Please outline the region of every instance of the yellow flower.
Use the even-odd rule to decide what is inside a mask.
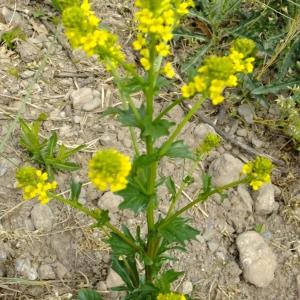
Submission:
[[[163,44],[165,43],[161,43],[156,46],[156,50],[162,57],[166,57],[170,52],[170,48],[169,45]]]
[[[143,56],[140,60],[141,64],[146,71],[147,71],[151,68],[151,64],[148,58],[144,57]]]
[[[134,50],[138,50],[137,51],[142,49],[146,44],[146,39],[142,36],[144,35],[138,35],[136,40],[133,42],[133,46]]]
[[[186,298],[183,294],[179,294],[171,292],[172,293],[165,294],[161,294],[161,293],[157,296],[157,300],[186,300]]]
[[[175,72],[173,68],[171,63],[169,62],[168,61],[162,69],[162,72],[165,76],[169,78],[173,78],[175,76]]]
[[[243,167],[242,169],[242,173],[247,175],[249,178],[250,182],[250,186],[252,186],[253,190],[257,190],[258,189],[264,184],[269,182],[270,180],[270,174],[272,170],[272,163],[269,159],[262,157],[257,157],[254,161],[246,163]]]
[[[193,82],[192,82],[187,85],[182,86],[181,91],[183,97],[185,98],[189,98],[193,96],[196,92],[196,90],[195,86]]]
[[[127,177],[129,175],[131,168],[131,163],[129,157],[124,155],[116,150],[114,149],[105,149],[97,152],[89,162],[88,175],[90,179],[95,186],[102,191],[110,190],[113,192],[119,191],[126,188],[128,182]]]
[[[51,196],[49,195],[49,191],[57,188],[57,181],[47,182],[48,178],[48,174],[32,167],[21,167],[17,172],[16,176],[18,183],[17,187],[23,189],[23,196],[24,200],[29,200],[38,197],[38,199],[41,203],[43,205],[47,203],[51,200]]]

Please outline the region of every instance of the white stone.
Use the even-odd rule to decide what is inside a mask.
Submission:
[[[44,205],[36,204],[31,211],[31,218],[34,225],[36,229],[41,230],[50,231],[53,225],[54,217],[52,211],[48,205]]]
[[[70,98],[72,101],[73,105],[75,109],[82,109],[85,111],[91,111],[101,106],[101,101],[100,92],[96,90],[92,90],[91,88],[81,88],[79,89],[74,91],[70,94]]]
[[[236,134],[241,137],[246,137],[248,133],[248,131],[246,129],[242,128],[241,128],[237,130]]]
[[[196,139],[197,143],[201,143],[208,134],[216,134],[216,133],[213,127],[205,123],[201,123],[195,127],[194,131],[194,135]]]
[[[247,123],[252,124],[253,122],[254,113],[254,109],[253,106],[246,103],[243,103],[245,104],[241,104],[238,108],[238,111],[239,115],[243,117]]]
[[[16,271],[21,275],[25,277],[26,279],[31,280],[35,280],[38,278],[38,274],[36,269],[33,267],[29,258],[18,258],[17,260],[16,258],[15,265]]]
[[[39,268],[39,275],[40,279],[47,280],[55,279],[56,277],[56,276],[51,266],[50,265],[42,264]]]
[[[239,185],[237,189],[240,199],[241,199],[247,208],[247,211],[251,213],[252,213],[253,209],[253,200],[246,186],[244,185]]]
[[[18,44],[17,46],[17,50],[22,60],[23,61],[27,63],[30,62],[34,61],[36,59],[40,52],[40,49],[35,45],[28,40],[27,41],[23,41]]]
[[[106,280],[106,285],[108,289],[119,286],[124,284],[124,283],[121,277],[111,268],[109,271],[108,276]]]
[[[193,285],[191,281],[185,281],[184,283],[183,281],[182,288],[182,293],[185,294],[190,294],[193,290]]]
[[[61,279],[62,279],[68,275],[68,271],[66,267],[62,264],[59,262],[58,261],[55,265],[55,272],[58,278]]]
[[[239,235],[236,241],[237,246],[239,253],[240,260],[245,280],[253,284],[258,287],[267,287],[271,283],[274,278],[274,273],[277,265],[276,258],[272,251],[261,236],[257,232],[253,231],[249,231],[243,233]]]
[[[111,192],[105,192],[100,198],[98,202],[98,206],[99,208],[109,210],[109,212],[116,212],[118,209],[118,207],[122,200],[122,197],[115,194]]]
[[[225,153],[212,162],[209,169],[209,173],[212,177],[212,181],[213,185],[218,186],[220,186],[228,184],[234,181],[239,179],[243,165],[243,163],[238,159],[232,156],[231,154]]]
[[[262,215],[266,215],[271,213],[278,208],[278,204],[275,201],[275,191],[274,187],[271,183],[263,185],[254,195],[255,199],[255,210],[257,214]]]

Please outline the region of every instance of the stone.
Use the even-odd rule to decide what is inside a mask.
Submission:
[[[300,299],[300,276],[299,274],[296,278],[297,284],[297,288],[298,296]]]
[[[193,290],[193,285],[191,281],[184,281],[182,285],[182,293],[185,294],[190,294]]]
[[[248,133],[249,132],[245,129],[241,128],[242,129],[238,129],[236,133],[238,136],[242,137],[246,137]]]
[[[20,74],[20,77],[23,79],[27,79],[34,76],[35,72],[30,70],[26,70]]]
[[[117,211],[118,209],[118,207],[122,200],[122,197],[115,194],[111,192],[105,192],[100,198],[98,202],[98,206],[99,208],[108,210],[108,211],[113,213]]]
[[[252,136],[251,140],[252,144],[256,147],[254,148],[262,148],[262,147],[264,144],[264,142],[256,137],[254,136]]]
[[[56,277],[56,276],[51,266],[50,265],[42,264],[39,268],[39,275],[40,279],[47,280],[55,279]]]
[[[53,235],[51,238],[50,243],[57,256],[59,261],[63,261],[67,266],[72,266],[74,262],[75,258],[75,243],[74,239],[70,233],[66,232],[62,232],[64,233]]]
[[[254,107],[252,105],[245,103],[243,104],[242,104],[238,107],[238,111],[239,115],[243,117],[248,124],[253,124],[254,112]]]
[[[29,258],[17,258],[15,262],[15,268],[17,272],[18,273],[24,277],[29,280],[35,280],[38,278],[38,274],[36,268],[32,266],[31,262]]]
[[[242,200],[246,207],[248,212],[252,213],[253,209],[253,200],[248,190],[246,185],[239,185],[237,189],[237,191],[241,200]]]
[[[97,290],[103,292],[107,291],[107,287],[105,282],[103,281],[99,281],[96,286]]]
[[[55,268],[55,272],[56,274],[59,279],[63,279],[63,278],[67,277],[68,273],[68,269],[61,263],[60,262],[56,262],[54,266]]]
[[[2,7],[0,11],[0,22],[1,22],[5,24],[9,24],[13,26],[22,25],[23,25],[23,21],[22,18],[18,12],[11,10],[6,7]]]
[[[111,268],[109,271],[108,276],[106,280],[106,285],[108,289],[119,286],[124,284],[124,283],[121,277]]]
[[[92,111],[100,106],[101,106],[101,99],[100,92],[96,90],[92,90],[91,88],[81,88],[79,89],[74,91],[70,94],[70,98],[72,101],[74,109],[81,109],[85,111]]]
[[[232,182],[239,179],[243,165],[243,163],[238,159],[234,157],[230,154],[229,153],[225,153],[219,157],[212,162],[209,168],[209,173],[212,177],[212,181],[213,185],[218,186],[222,186]]]
[[[18,44],[16,49],[20,56],[22,61],[26,63],[32,62],[37,59],[39,54],[40,54],[40,50],[37,46],[30,42],[29,38],[27,41],[22,41],[19,43]]]
[[[253,284],[258,287],[267,287],[271,283],[274,278],[274,273],[277,265],[276,258],[270,247],[266,243],[262,237],[255,231],[248,231],[243,233],[238,236],[236,242],[239,253],[240,261],[243,271],[243,275],[245,280]]]
[[[43,205],[37,204],[32,208],[31,213],[31,219],[34,225],[34,226],[37,230],[50,231],[53,225],[54,217],[52,211],[48,205]]]
[[[274,186],[270,183],[262,186],[258,191],[254,193],[255,201],[255,210],[257,214],[262,215],[266,215],[270,214],[275,210],[278,208],[278,204],[275,201],[275,191]]]
[[[0,176],[4,176],[7,172],[8,168],[9,168],[7,160],[2,159],[0,162]]]
[[[211,134],[216,134],[216,133],[213,127],[205,123],[201,123],[195,127],[194,131],[194,135],[196,139],[197,143],[201,143],[207,135],[208,134],[213,133]]]
[[[2,263],[6,261],[8,257],[8,253],[4,243],[1,240],[0,242],[0,263]]]

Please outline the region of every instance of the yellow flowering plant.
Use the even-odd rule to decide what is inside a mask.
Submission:
[[[95,55],[113,77],[123,103],[123,108],[109,108],[101,117],[110,114],[117,115],[119,122],[130,130],[134,154],[132,158],[121,153],[115,149],[101,149],[91,158],[87,170],[88,176],[94,186],[101,191],[109,190],[123,198],[119,209],[129,209],[145,218],[147,226],[147,233],[143,236],[139,226],[133,231],[123,224],[121,230],[110,222],[108,211],[90,208],[83,205],[78,201],[81,188],[80,183],[71,183],[71,196],[67,199],[55,192],[57,185],[55,181],[49,181],[46,173],[32,167],[23,167],[17,172],[18,187],[22,189],[26,200],[37,198],[43,205],[53,198],[81,211],[95,220],[94,227],[105,228],[105,232],[110,232],[107,241],[112,251],[112,267],[120,275],[125,284],[116,290],[126,291],[126,299],[155,300],[185,300],[192,299],[190,295],[183,295],[172,291],[172,284],[184,273],[166,268],[167,252],[173,249],[185,249],[188,241],[195,239],[199,232],[190,225],[190,221],[182,215],[194,206],[202,203],[215,194],[223,194],[226,190],[247,183],[255,190],[270,180],[272,165],[270,161],[260,157],[246,164],[241,171],[241,179],[223,186],[214,187],[208,174],[203,174],[203,185],[193,201],[185,205],[180,202],[182,193],[192,180],[192,176],[198,163],[213,149],[220,143],[220,138],[214,134],[207,135],[201,144],[193,151],[178,137],[184,127],[205,101],[209,98],[214,106],[225,101],[223,89],[237,86],[242,75],[253,71],[255,43],[247,38],[238,38],[231,46],[227,54],[220,56],[213,55],[205,58],[196,75],[192,80],[182,86],[179,98],[171,102],[158,114],[154,114],[154,103],[161,85],[162,76],[172,79],[175,75],[171,59],[172,50],[170,44],[174,30],[179,24],[180,20],[194,5],[193,0],[135,0],[136,37],[131,47],[139,53],[139,63],[128,62],[117,36],[102,26],[101,21],[92,10],[89,0],[55,0],[54,5],[60,10],[66,35],[73,47],[83,50],[88,56]],[[189,159],[194,163],[190,173],[177,189],[171,174],[167,177],[161,177],[157,174],[162,157],[174,159]],[[165,114],[184,101],[192,101],[192,107],[183,118],[176,123],[168,120]],[[161,199],[157,191],[160,185],[166,185],[170,195],[170,205],[167,213],[159,212],[158,207]],[[137,108],[130,96],[140,90],[144,96],[144,102]],[[94,299],[101,299],[100,295],[93,294]]]

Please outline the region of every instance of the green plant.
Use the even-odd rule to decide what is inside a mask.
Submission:
[[[40,129],[42,122],[46,120],[46,114],[41,114],[38,119],[31,124],[27,123],[21,117],[19,120],[21,131],[20,144],[30,155],[32,161],[36,163],[42,168],[46,170],[50,178],[54,178],[54,174],[58,171],[74,171],[79,169],[81,166],[68,160],[71,156],[85,147],[85,145],[81,145],[73,149],[69,150],[62,144],[61,146],[58,146],[57,141],[58,143],[56,131],[55,133],[54,131],[49,139],[43,138],[40,137]]]
[[[15,49],[17,40],[26,40],[26,35],[23,30],[19,27],[17,26],[1,34],[0,39],[0,43],[5,45],[8,49],[13,50]]]
[[[132,159],[114,149],[100,149],[88,163],[88,175],[94,186],[102,191],[110,190],[123,198],[119,209],[129,209],[145,218],[147,230],[144,234],[140,226],[130,230],[124,223],[120,229],[110,222],[108,211],[86,207],[78,201],[81,185],[75,182],[71,183],[71,195],[68,199],[54,192],[57,183],[44,172],[32,167],[21,167],[17,173],[18,186],[23,189],[24,198],[28,200],[36,197],[44,204],[51,200],[55,199],[80,211],[93,219],[95,228],[103,228],[110,232],[107,241],[112,251],[112,268],[123,278],[124,284],[114,290],[126,291],[126,299],[143,300],[180,300],[191,299],[189,295],[182,295],[172,292],[172,283],[184,273],[166,268],[166,263],[174,258],[170,257],[170,250],[185,251],[187,242],[196,238],[200,231],[192,227],[190,219],[183,214],[197,204],[201,204],[215,194],[223,195],[229,189],[248,182],[255,190],[270,180],[272,165],[269,160],[261,157],[244,165],[240,179],[222,186],[213,186],[209,175],[204,173],[202,177],[203,183],[192,202],[185,204],[181,204],[181,196],[185,188],[191,183],[193,174],[198,164],[208,152],[218,146],[220,140],[217,135],[208,135],[196,149],[191,149],[178,137],[184,127],[202,105],[209,98],[215,106],[224,101],[223,91],[227,87],[237,87],[239,75],[252,73],[253,68],[255,44],[251,40],[242,38],[235,40],[226,55],[219,56],[213,55],[205,58],[202,65],[188,83],[182,86],[180,96],[169,104],[158,114],[154,114],[154,106],[159,90],[171,80],[175,72],[169,59],[170,53],[170,42],[173,37],[173,30],[178,25],[180,18],[188,13],[188,9],[194,6],[193,0],[181,1],[136,0],[137,11],[136,15],[137,31],[133,47],[140,55],[140,64],[143,69],[127,61],[117,37],[100,24],[100,20],[96,17],[87,0],[74,2],[67,0],[55,0],[55,4],[62,12],[62,18],[66,34],[72,46],[83,50],[89,55],[97,55],[108,71],[113,76],[123,103],[123,108],[110,108],[102,116],[114,114],[122,125],[129,128],[134,154]],[[159,176],[158,169],[162,159],[190,159],[193,163],[193,167],[177,188],[171,174],[165,177]],[[33,123],[32,128],[26,127],[26,147],[39,163],[41,149],[51,148],[50,138],[48,144],[37,142],[39,123]],[[167,119],[165,114],[184,101],[192,101],[192,109],[177,124]],[[157,190],[164,184],[169,192],[169,207],[167,213],[163,214],[158,209],[162,199]],[[134,105],[131,95],[140,90],[144,96],[144,102],[139,106]],[[87,299],[99,298],[95,293],[88,296],[89,291],[83,291]]]

